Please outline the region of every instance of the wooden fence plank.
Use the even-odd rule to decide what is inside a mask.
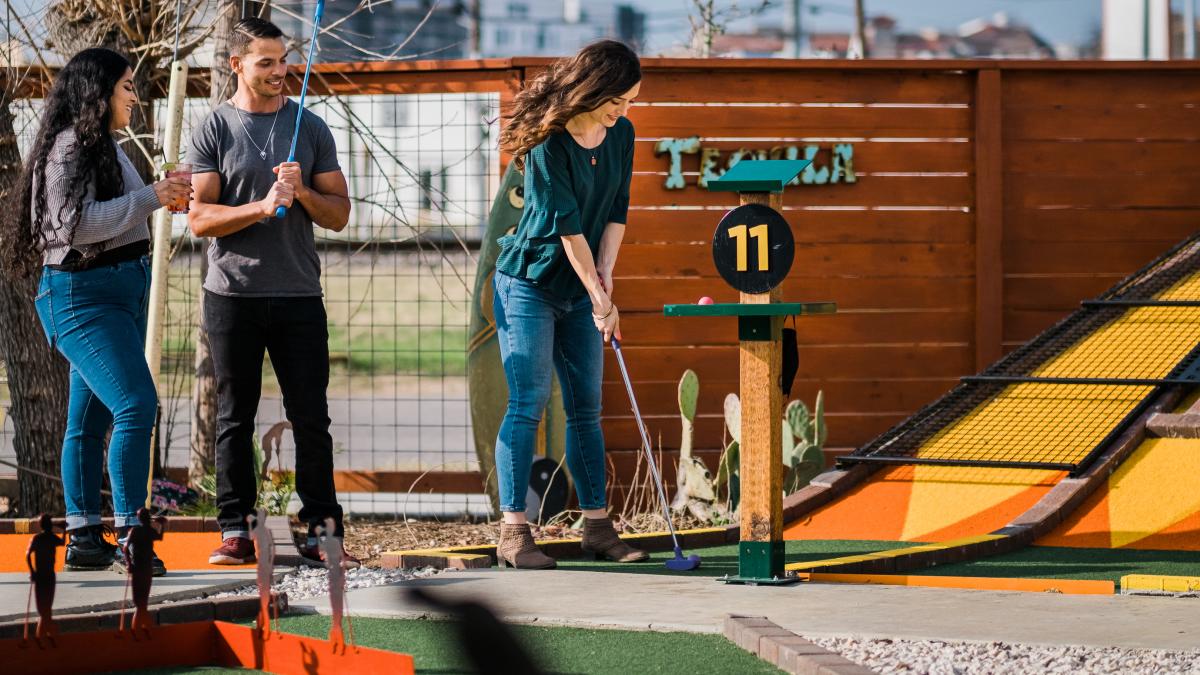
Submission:
[[[1200,224],[1200,208],[1190,209],[1181,208],[1161,209],[1085,208],[1060,209],[1010,208],[1005,213],[1005,239],[1025,245],[1035,245],[1046,242],[1104,242],[1114,245],[1122,245],[1127,242],[1155,242],[1164,250],[1194,232]]]
[[[1082,141],[1009,139],[1005,144],[1005,171],[1013,173],[1091,177],[1136,174],[1155,174],[1164,178],[1181,174],[1200,174],[1200,141],[1155,140],[1143,141],[1127,137],[1119,140],[1092,140]]]
[[[1044,101],[1049,104],[1098,106],[1121,104],[1187,104],[1196,102],[1196,91],[1200,90],[1200,71],[1193,69],[1178,71],[1154,70],[1149,67],[1129,70],[1022,72],[1006,70],[1004,80],[1004,98],[1015,105],[1019,102]]]
[[[1118,207],[1167,208],[1200,208],[1200,193],[1186,176],[1161,176],[1114,175],[1083,178],[1073,176],[1010,174],[1005,181],[1005,197],[1010,206],[1029,208],[1041,206],[1110,208]]]
[[[818,391],[823,391],[826,403],[830,410],[843,413],[901,413],[919,408],[949,390],[959,381],[955,378],[929,379],[812,379],[800,377],[796,379],[787,400],[804,400],[811,408]],[[737,373],[733,373],[724,380],[701,380],[697,408],[700,414],[721,416],[726,395],[738,392]],[[674,406],[679,377],[665,381],[638,381],[635,386],[639,400],[658,402],[655,414],[668,415],[679,413]],[[605,415],[622,416],[629,414],[629,403],[623,383],[610,381],[603,384],[602,404]]]
[[[973,166],[972,143],[957,141],[953,142],[933,141],[929,142],[865,140],[853,142],[855,170],[865,173],[890,172],[970,172]],[[769,153],[773,148],[814,144],[820,148],[816,159],[826,166],[832,142],[824,141],[802,142],[736,131],[737,141],[713,141],[707,139],[725,131],[702,125],[697,125],[683,133],[683,137],[702,135],[701,148],[717,148],[725,158],[733,151],[744,149],[756,152],[763,149]],[[652,135],[639,126],[636,130],[639,139],[635,143],[634,172],[662,172],[668,169],[668,154],[654,154],[659,136],[672,136],[664,133]],[[682,168],[684,172],[698,173],[700,158],[698,153],[681,155]],[[799,128],[783,137],[829,137],[822,129]],[[695,183],[695,175],[688,177],[689,186]]]
[[[837,276],[895,277],[971,277],[974,270],[973,246],[966,244],[927,244],[897,244],[890,246],[857,244],[797,245],[795,258],[789,278]],[[718,278],[711,257],[711,247],[707,244],[632,244],[622,246],[618,260],[619,273],[623,276],[671,277],[682,276]]]
[[[1003,245],[1006,270],[1015,274],[1048,273],[1104,274],[1124,276],[1138,269],[1163,252],[1166,247],[1154,242],[1128,242],[1119,246],[1108,242],[1072,242],[1066,243],[1046,242],[1031,246],[1008,241]]]
[[[968,345],[922,344],[916,345],[879,344],[875,345],[800,345],[800,377],[811,378],[863,379],[880,378],[936,378],[955,377],[974,372],[972,355]],[[735,347],[658,346],[644,347],[636,344],[636,338],[626,336],[630,346],[622,346],[633,381],[654,380],[677,381],[682,372],[689,368],[696,371],[702,381],[723,376],[729,372],[736,372],[737,352]],[[604,381],[618,381],[620,377],[615,361],[610,355],[605,358]]]
[[[951,277],[862,277],[840,275],[825,277],[791,277],[781,284],[783,298],[793,301],[836,301],[840,311],[862,309],[929,309],[970,311],[974,301],[974,284],[971,276]],[[619,259],[617,267],[616,296],[618,303],[632,302],[647,308],[669,304],[695,302],[704,295],[708,295],[718,302],[736,302],[736,292],[716,278],[674,278],[666,280],[652,277],[629,278],[621,275],[624,269]]]
[[[638,105],[631,109],[629,115],[639,137],[688,137],[694,135],[752,137],[843,136],[875,138],[963,138],[971,135],[971,110],[959,107],[938,107],[905,109],[902,113],[895,108],[871,107],[806,107],[773,105],[755,106],[724,106],[707,104],[695,106],[678,106]]]
[[[724,72],[715,80],[712,73],[701,69],[645,69],[639,101],[648,102],[718,102],[860,103],[943,104],[968,104],[971,98],[971,80],[967,73],[941,71],[935,67],[927,71],[875,71],[821,70],[784,72],[767,70],[744,70]]]
[[[794,202],[808,206],[892,206],[915,207],[965,207],[971,204],[973,183],[969,176],[870,176],[859,176],[855,184],[840,183],[815,186],[800,186],[794,193]],[[662,176],[635,173],[631,182],[631,196],[637,206],[717,206],[731,208],[736,205],[736,197],[726,192],[711,192],[692,189],[683,191],[664,189]]]
[[[1017,310],[1044,310],[1065,311],[1077,308],[1082,301],[1096,297],[1119,281],[1125,275],[1119,273],[1069,276],[1065,275],[1046,275],[1034,277],[1024,277],[1010,276],[1004,280],[1004,304],[1006,311]]]
[[[970,343],[974,336],[974,313],[965,311],[949,311],[841,313],[830,316],[801,317],[796,323],[798,341],[802,344],[927,343]],[[737,344],[737,318],[687,317],[664,317],[660,307],[642,309],[634,302],[620,302],[622,332],[629,336],[638,336],[640,344],[653,345],[693,344],[708,346]]]
[[[1193,104],[1159,104],[1152,102],[1133,104],[1071,105],[1046,101],[1038,104],[1007,106],[1004,111],[1004,132],[1007,137],[1032,140],[1063,139],[1145,141],[1200,141],[1200,109]]]
[[[973,216],[965,211],[896,211],[786,210],[782,213],[790,223],[795,242],[805,244],[834,244],[867,243],[886,246],[897,243],[970,243],[974,241]],[[652,210],[635,208],[630,210],[624,243],[710,242],[712,233],[725,212],[717,210]]]

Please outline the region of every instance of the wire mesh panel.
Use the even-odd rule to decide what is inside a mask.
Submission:
[[[343,232],[316,230],[328,322],[331,369],[329,400],[336,470],[360,472],[476,470],[466,386],[466,336],[477,249],[498,178],[494,123],[500,102],[497,93],[369,95],[310,98],[308,108],[324,119],[333,131],[352,200],[351,221]],[[164,384],[163,452],[166,466],[187,466],[192,423],[195,347],[204,243],[189,236],[184,217],[175,220],[176,250],[171,269],[163,374]],[[485,512],[490,508],[484,495],[423,494],[419,484],[409,493],[342,493],[341,502],[351,512],[460,514]],[[267,360],[257,426],[260,436],[285,417],[281,392]],[[191,100],[183,138],[208,113],[207,101]],[[294,445],[285,433],[280,468],[294,469]]]

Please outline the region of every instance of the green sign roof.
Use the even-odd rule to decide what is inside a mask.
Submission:
[[[742,160],[729,169],[719,179],[707,181],[709,191],[762,192],[781,193],[786,185],[810,164],[811,160]]]

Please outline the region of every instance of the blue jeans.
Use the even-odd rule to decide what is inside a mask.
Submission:
[[[62,469],[68,530],[100,523],[105,434],[112,425],[108,462],[115,526],[137,525],[136,512],[145,503],[150,465],[150,439],[157,412],[157,395],[144,355],[150,270],[148,258],[76,272],[44,268],[35,305],[41,322],[50,343],[65,356],[70,365],[68,415],[62,453]]]
[[[557,371],[563,394],[566,419],[566,464],[574,483],[581,509],[601,509],[606,507],[605,445],[600,425],[603,341],[591,318],[591,302],[587,296],[572,300],[562,299],[522,279],[495,273],[493,309],[510,398],[496,443],[496,462],[501,512],[523,512],[526,508],[526,497],[538,426],[551,393],[552,365]]]

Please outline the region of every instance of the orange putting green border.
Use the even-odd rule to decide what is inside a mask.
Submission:
[[[803,580],[826,583],[868,584],[962,589],[1007,591],[1040,592],[1085,595],[1114,595],[1115,583],[1107,580],[1074,580],[1052,579],[943,576],[831,573],[813,572],[797,574]]]
[[[18,663],[22,673],[29,675],[116,672],[153,668],[212,666],[250,668],[280,675],[303,675],[322,672],[343,672],[356,674],[410,675],[416,672],[410,655],[334,642],[275,631],[264,636],[257,628],[218,621],[203,621],[154,626],[144,630],[115,630],[68,633],[40,640],[16,638],[0,640],[0,662]]]

